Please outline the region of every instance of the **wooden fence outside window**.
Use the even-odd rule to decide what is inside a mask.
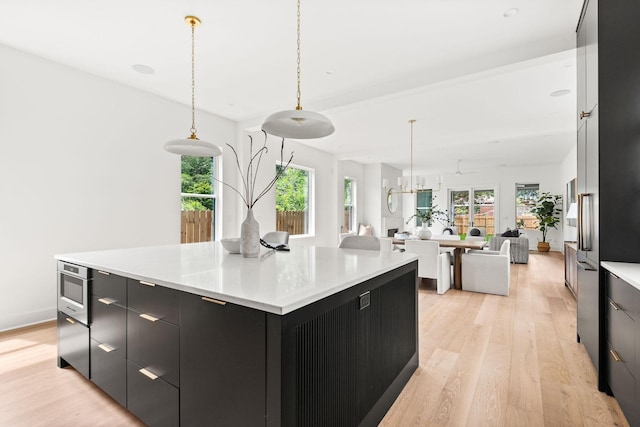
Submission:
[[[211,241],[213,240],[213,230],[214,224],[213,220],[214,216],[214,211],[208,210],[204,210],[200,211],[181,211],[181,243],[191,243]]]

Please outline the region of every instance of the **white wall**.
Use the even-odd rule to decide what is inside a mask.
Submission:
[[[190,107],[176,103],[136,90],[0,45],[0,145],[3,149],[0,159],[0,183],[2,206],[0,213],[0,330],[6,329],[54,318],[56,309],[56,266],[53,254],[114,248],[179,243],[180,191],[180,157],[164,152],[162,146],[167,139],[187,136],[190,123]],[[234,122],[199,112],[196,117],[199,137],[217,142],[234,142],[236,131]]]

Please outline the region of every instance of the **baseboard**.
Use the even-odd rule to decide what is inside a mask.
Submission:
[[[3,332],[30,326],[57,319],[55,306],[47,309],[39,310],[26,313],[22,313],[5,318],[0,318],[0,332]]]

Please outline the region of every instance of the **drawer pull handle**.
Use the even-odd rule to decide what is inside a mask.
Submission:
[[[609,301],[609,305],[615,309],[616,310],[620,310],[620,307],[614,302],[610,300]]]
[[[107,353],[109,353],[113,351],[115,349],[103,344],[99,344],[98,346],[99,348]]]
[[[99,298],[98,301],[106,305],[110,305],[113,304],[114,301],[110,300],[106,298]]]
[[[108,275],[107,276],[111,274],[111,273],[99,270],[96,271],[99,273],[104,275]]]
[[[71,324],[76,324],[76,321],[68,317],[66,317],[66,321],[70,323]]]
[[[144,368],[143,368],[138,371],[152,380],[154,380],[158,378],[159,377],[148,370]]]
[[[581,111],[580,115],[579,116],[581,120],[590,116],[591,114],[591,112],[589,112]]]
[[[609,349],[609,351],[611,355],[616,362],[621,362],[622,360],[616,351],[612,349]]]
[[[154,287],[157,285],[153,283],[140,280],[139,283],[147,286]]]
[[[139,317],[143,318],[152,322],[155,322],[159,320],[159,318],[157,318],[148,314],[140,314]]]
[[[211,298],[207,297],[201,297],[203,301],[211,302],[222,306],[226,305],[226,302]]]

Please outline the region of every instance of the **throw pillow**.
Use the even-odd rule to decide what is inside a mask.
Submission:
[[[503,237],[519,237],[519,233],[518,230],[512,230],[506,229],[508,230],[500,235]]]
[[[472,236],[480,236],[481,234],[480,230],[476,228],[472,228],[469,232],[469,235]]]
[[[372,234],[371,226],[370,224],[365,226],[365,225],[360,224],[359,226],[358,235],[361,236],[371,236]]]

